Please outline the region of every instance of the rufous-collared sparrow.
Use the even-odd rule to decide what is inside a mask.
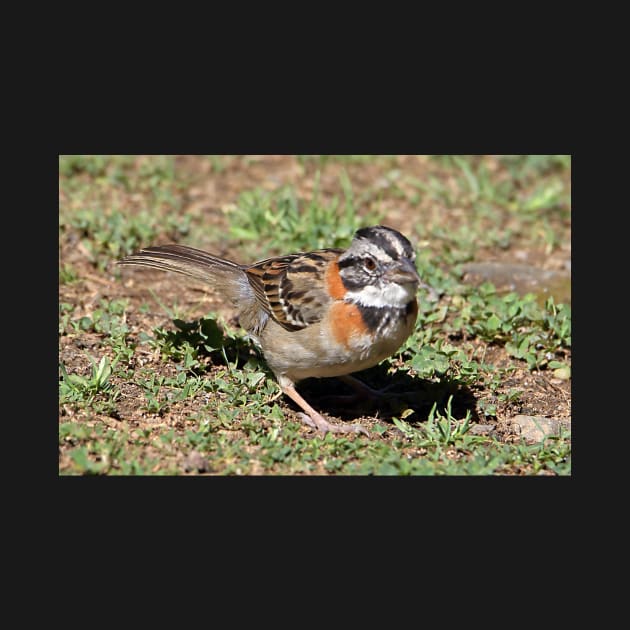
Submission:
[[[270,258],[248,265],[241,265],[193,248],[175,244],[146,248],[119,261],[123,265],[137,265],[177,272],[205,281],[230,300],[237,310],[240,324],[260,347],[283,392],[305,411],[298,416],[304,423],[323,432],[368,432],[361,425],[332,424],[308,404],[295,388],[296,382],[311,377],[341,377],[354,387],[367,393],[372,390],[347,374],[374,366],[394,353],[414,330],[418,310],[416,293],[420,280],[414,264],[415,253],[410,241],[396,230],[383,226],[359,228],[347,250],[331,248]]]

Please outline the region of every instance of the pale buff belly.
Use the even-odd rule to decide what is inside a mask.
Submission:
[[[332,377],[344,375],[371,367],[395,353],[414,330],[416,313],[403,319],[389,329],[385,335],[377,339],[369,334],[359,334],[348,338],[347,345],[335,342],[329,335],[324,335],[324,329],[319,322],[301,330],[292,332],[287,331],[270,319],[261,336],[262,345],[267,362],[276,375],[283,375],[295,382],[311,377]]]

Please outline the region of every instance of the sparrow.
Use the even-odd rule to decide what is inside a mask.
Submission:
[[[135,265],[180,273],[206,282],[235,306],[240,325],[260,348],[282,391],[304,411],[297,415],[304,424],[323,433],[368,433],[364,426],[330,423],[296,391],[296,383],[310,377],[340,377],[362,394],[369,396],[375,391],[349,375],[371,367],[395,353],[414,330],[418,309],[416,294],[421,281],[415,266],[415,251],[409,240],[395,229],[380,225],[358,229],[347,249],[329,248],[269,258],[250,264],[238,264],[198,249],[176,244],[148,247],[118,261],[119,265]]]

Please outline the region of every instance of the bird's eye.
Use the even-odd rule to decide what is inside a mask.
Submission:
[[[366,258],[364,261],[364,265],[365,269],[369,271],[373,271],[375,270],[377,266],[376,261],[372,258]]]

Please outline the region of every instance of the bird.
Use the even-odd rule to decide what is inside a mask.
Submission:
[[[410,241],[396,229],[382,225],[359,228],[346,249],[327,248],[272,257],[249,264],[240,264],[198,249],[178,244],[151,246],[119,260],[117,264],[148,267],[182,274],[206,282],[235,306],[240,325],[262,352],[282,391],[302,409],[297,416],[304,424],[322,433],[370,433],[360,424],[332,423],[313,408],[297,391],[296,384],[304,379],[339,377],[362,395],[372,396],[376,391],[350,375],[371,367],[394,354],[414,331],[418,312],[417,288],[423,285],[415,265],[415,251]]]

